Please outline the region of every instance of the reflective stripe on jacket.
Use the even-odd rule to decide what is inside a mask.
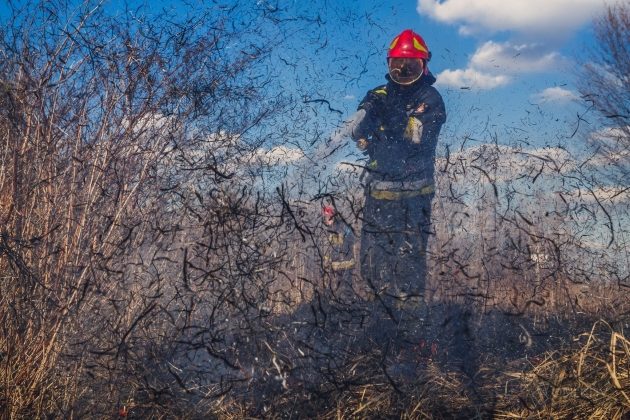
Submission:
[[[435,187],[433,183],[428,183],[424,180],[418,181],[401,182],[385,181],[372,181],[369,185],[370,196],[379,200],[396,200],[431,194],[435,192]]]

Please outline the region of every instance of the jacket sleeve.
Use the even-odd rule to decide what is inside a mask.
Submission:
[[[379,117],[385,95],[387,94],[385,86],[381,86],[369,91],[360,103],[358,107],[359,111],[363,110],[365,115],[360,124],[355,127],[352,137],[355,141],[361,138],[368,138],[374,134],[381,123]]]
[[[349,137],[356,140],[360,137],[355,137],[355,133],[363,123],[366,115],[366,111],[364,109],[360,109],[356,112],[346,120],[343,123],[333,134],[331,137],[331,144],[336,145],[334,146],[340,145],[345,138]]]
[[[352,115],[341,124],[332,134],[327,141],[320,145],[315,152],[314,159],[319,160],[323,159],[329,156],[337,149],[343,146],[349,137],[355,141],[362,137],[356,135],[362,125],[367,113],[364,109],[360,109]]]
[[[420,120],[422,124],[422,136],[420,141],[420,145],[425,145],[435,147],[440,130],[446,119],[446,112],[444,103],[442,97],[436,89],[432,88],[431,89],[425,99],[424,104],[425,108],[423,112],[414,112],[413,116]]]

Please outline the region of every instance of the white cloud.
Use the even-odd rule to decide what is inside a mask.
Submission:
[[[519,152],[525,156],[530,156],[536,158],[540,161],[543,161],[547,163],[551,163],[550,167],[554,168],[561,167],[565,169],[571,170],[575,169],[575,159],[566,149],[558,147],[545,147],[541,148],[536,148]],[[571,165],[566,165],[567,161],[571,163]]]
[[[301,160],[304,156],[304,152],[300,149],[295,147],[281,146],[274,147],[271,149],[258,149],[256,153],[259,163],[266,165],[284,165]]]
[[[487,41],[477,49],[470,59],[466,69],[446,70],[438,75],[438,83],[449,86],[462,87],[466,86],[481,89],[491,89],[508,84],[514,75],[525,73],[542,72],[550,70],[557,70],[563,67],[566,61],[559,53],[547,50],[541,45],[537,43],[526,43],[514,44],[510,42],[499,43],[492,41]]]
[[[586,167],[590,169],[597,169],[604,170],[611,169],[628,167],[630,164],[630,154],[626,151],[621,151],[617,152],[612,152],[600,153],[590,158],[586,163]]]
[[[172,117],[168,117],[158,112],[159,113],[148,113],[138,118],[132,120],[127,118],[123,119],[121,126],[127,129],[131,129],[135,134],[146,133],[150,133],[154,134],[157,132],[166,131],[176,125],[177,121]]]
[[[363,170],[364,163],[358,161],[354,162],[340,161],[335,166],[335,172],[340,173],[346,173],[358,176]]]
[[[586,69],[593,78],[599,83],[605,84],[609,84],[614,87],[621,88],[624,86],[624,81],[611,71],[610,67],[603,66],[597,63],[592,62],[584,63]],[[630,77],[630,76],[626,75],[626,78]]]
[[[604,4],[602,0],[472,0],[417,0],[417,10],[420,14],[427,15],[442,22],[462,25],[464,32],[499,31],[514,31],[527,34],[561,35],[576,29],[582,25],[591,21],[598,12],[603,11]]]
[[[515,73],[538,72],[545,71],[551,69],[557,69],[564,64],[564,59],[562,59],[559,53],[546,51],[542,45],[534,43],[530,44],[520,44],[516,45],[509,42],[501,43],[489,41],[479,47],[470,60],[470,66],[477,69]]]
[[[630,126],[626,126],[624,127],[612,127],[604,128],[598,131],[591,133],[591,139],[600,142],[619,143],[626,139],[630,130]]]
[[[599,200],[614,201],[626,201],[630,200],[630,189],[627,187],[602,187],[596,188],[593,192],[598,198]]]
[[[442,86],[465,87],[480,89],[491,89],[505,85],[509,83],[510,79],[507,75],[495,75],[484,73],[472,68],[464,69],[459,69],[453,70],[447,69],[437,75],[437,84]]]
[[[572,195],[578,197],[587,202],[596,202],[596,199],[601,202],[610,202],[611,204],[628,202],[630,199],[630,189],[627,187],[616,187],[610,186],[608,187],[598,187],[591,190],[581,189],[577,189],[572,192]]]
[[[531,97],[536,101],[543,103],[553,102],[558,103],[563,103],[573,101],[579,99],[579,96],[574,92],[570,90],[564,89],[560,87],[549,87]]]
[[[564,39],[571,37],[576,30],[588,23],[605,10],[604,0],[417,0],[417,11],[422,15],[428,16],[434,20],[459,26],[459,34],[464,35],[475,35],[482,39],[487,39],[497,32],[506,31],[516,38],[530,40],[526,42],[502,42],[488,41],[481,45],[471,57],[466,69],[446,70],[437,77],[440,84],[463,87],[468,86],[483,89],[490,89],[505,85],[514,79],[513,75],[550,71],[558,71],[567,66],[567,60],[553,49]],[[545,92],[550,96],[557,92]]]
[[[523,149],[504,145],[480,144],[460,151],[451,153],[448,159],[452,162],[473,163],[489,170],[491,178],[496,181],[507,182],[519,182],[531,184],[533,178],[542,175],[546,178],[545,182],[548,186],[554,180],[560,180],[562,175],[570,173],[576,169],[576,162],[569,152],[562,148],[554,147]],[[437,158],[436,167],[444,167],[446,163],[446,158]],[[462,182],[467,182],[467,178],[463,177]]]
[[[624,127],[613,127],[601,129],[590,134],[589,141],[597,151],[595,155],[589,159],[588,164],[592,167],[600,167],[605,168],[607,167],[626,168],[630,167],[630,150],[627,146],[630,134],[630,126]]]

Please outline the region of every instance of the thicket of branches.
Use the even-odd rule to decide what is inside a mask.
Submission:
[[[57,416],[74,417],[126,415],[184,418],[273,412],[311,399],[322,402],[367,383],[389,356],[386,349],[374,349],[363,323],[369,316],[369,294],[355,275],[356,304],[341,300],[325,260],[325,233],[318,216],[322,199],[334,201],[346,221],[358,232],[363,214],[359,168],[339,171],[324,179],[322,162],[308,161],[312,146],[321,144],[326,135],[319,111],[328,103],[313,99],[309,76],[288,88],[285,70],[301,65],[277,54],[287,37],[304,30],[313,46],[325,46],[316,16],[292,14],[268,4],[195,7],[190,14],[139,9],[117,14],[92,1],[69,7],[63,2],[43,2],[20,9],[15,6],[0,36],[0,406],[6,418]],[[494,133],[484,132],[488,145],[465,149],[466,139],[455,140],[438,161],[438,192],[435,202],[435,231],[431,241],[428,302],[455,305],[475,314],[470,329],[480,329],[493,311],[544,319],[594,312],[619,319],[627,309],[628,267],[628,189],[619,175],[611,184],[608,169],[627,173],[627,151],[578,157],[560,147],[532,150],[500,145]],[[611,45],[628,38],[627,9],[609,15],[600,28],[603,41],[612,28],[625,28]],[[627,109],[612,109],[594,99],[597,108],[619,124],[621,143],[627,145]],[[627,71],[615,76],[627,86]],[[310,414],[322,413],[331,407],[322,405]],[[530,323],[520,326],[529,335]]]
[[[276,302],[284,302],[288,288],[270,288],[288,244],[281,239],[291,224],[275,193],[256,187],[259,157],[255,153],[280,115],[293,105],[277,87],[269,68],[270,53],[282,38],[268,29],[281,14],[262,8],[214,7],[183,17],[165,12],[156,16],[131,10],[121,16],[109,14],[97,3],[85,2],[72,9],[44,1],[29,10],[14,10],[13,23],[2,34],[2,144],[1,169],[2,265],[2,405],[8,417],[59,414],[65,417],[109,412],[133,400],[150,412],[168,401],[174,402],[173,412],[183,416],[192,399],[209,401],[229,389],[228,373],[239,370],[235,359],[227,354],[236,332],[254,330]]]
[[[584,96],[607,121],[607,125],[615,127],[623,133],[618,140],[627,147],[630,136],[630,81],[628,77],[630,70],[630,48],[628,44],[630,36],[630,10],[627,4],[617,3],[608,7],[606,13],[595,21],[594,28],[597,41],[597,48],[584,56],[586,61],[581,69],[580,76],[582,77],[581,92]]]

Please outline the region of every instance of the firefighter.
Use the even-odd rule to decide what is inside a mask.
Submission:
[[[331,271],[333,281],[331,285],[333,293],[338,297],[344,300],[351,300],[353,296],[352,285],[352,280],[353,270],[355,266],[354,251],[355,236],[351,227],[340,218],[334,206],[329,204],[322,207],[322,215],[324,226],[326,231],[327,245],[324,254],[325,267]]]
[[[431,228],[431,204],[434,194],[434,165],[436,146],[441,127],[446,118],[445,106],[440,94],[432,85],[436,80],[427,67],[432,55],[423,38],[411,30],[405,30],[392,40],[387,56],[388,72],[387,83],[369,91],[361,102],[349,128],[349,134],[369,157],[363,178],[365,182],[365,202],[361,240],[360,268],[362,276],[380,301],[396,306],[398,301],[416,300],[422,302],[427,272],[426,261],[427,243]]]

